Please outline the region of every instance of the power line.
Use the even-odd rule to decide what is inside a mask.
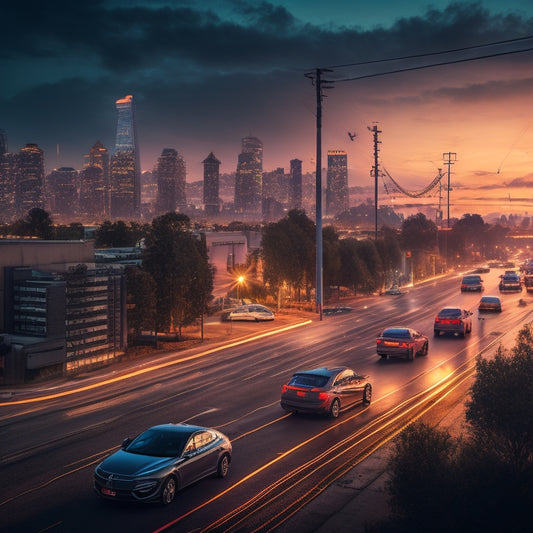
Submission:
[[[490,47],[499,45],[516,43],[527,40],[533,39],[533,36],[526,36],[520,38],[504,40],[480,45],[475,45],[442,51],[404,56],[395,57],[391,58],[344,64],[326,67],[330,69],[343,68],[355,66],[361,66],[401,60],[420,58],[459,52]]]
[[[440,63],[434,63],[426,65],[422,65],[413,67],[409,67],[383,72],[351,77],[347,78],[335,79],[334,83],[340,82],[353,81],[363,79],[376,77],[384,75],[406,72],[447,65],[455,64],[472,61],[491,58],[519,53],[523,52],[532,51],[533,47],[524,49],[490,54],[469,58],[465,58],[454,60],[445,61]]]

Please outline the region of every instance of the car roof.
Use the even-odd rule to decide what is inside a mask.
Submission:
[[[495,302],[500,301],[500,298],[496,296],[483,296],[481,299],[481,301],[488,302]]]
[[[389,334],[404,334],[408,333],[410,335],[412,330],[411,328],[398,326],[395,326],[384,329],[382,335]]]
[[[162,424],[150,427],[149,430],[167,431],[183,434],[192,434],[198,431],[209,429],[204,427],[200,426],[186,424],[182,423],[176,424],[170,423]]]
[[[298,375],[307,374],[317,375],[325,377],[331,377],[347,369],[347,367],[338,367],[329,369],[325,367],[315,368],[316,369],[295,372],[294,375]]]

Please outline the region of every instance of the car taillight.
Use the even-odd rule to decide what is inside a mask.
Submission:
[[[410,343],[406,342],[400,342],[399,345],[402,348],[408,348]]]
[[[288,388],[288,386],[287,385],[283,385],[282,390],[282,394],[286,392],[287,392]]]
[[[325,392],[320,392],[318,396],[319,400],[327,400],[328,398],[328,394]]]
[[[383,342],[379,339],[377,339],[377,344],[381,344]]]

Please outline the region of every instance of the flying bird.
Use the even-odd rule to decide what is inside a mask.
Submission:
[[[347,131],[349,138],[350,136],[350,140],[353,141],[357,135],[354,131],[354,133],[348,132]]]

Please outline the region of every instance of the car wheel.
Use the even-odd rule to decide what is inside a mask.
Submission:
[[[371,404],[372,388],[370,384],[366,384],[364,389],[363,396],[363,404]]]
[[[420,352],[422,356],[426,356],[428,353],[428,343],[426,342],[423,346],[421,352]]]
[[[340,411],[340,401],[336,398],[335,398],[332,403],[330,407],[329,414],[330,417],[335,419],[339,417]]]
[[[175,478],[169,475],[164,481],[161,490],[161,504],[166,505],[171,504],[174,499],[176,494],[177,487]]]
[[[219,460],[217,468],[217,476],[221,478],[224,478],[228,474],[229,468],[230,459],[228,454],[224,454]]]
[[[414,360],[414,350],[411,348],[408,352],[408,359],[410,360]]]

